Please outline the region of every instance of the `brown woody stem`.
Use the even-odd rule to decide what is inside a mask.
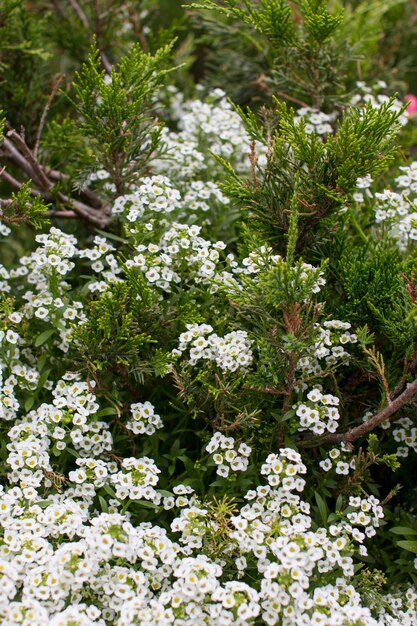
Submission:
[[[411,401],[417,393],[417,379],[410,383],[407,387],[400,395],[383,409],[365,422],[358,426],[354,427],[343,433],[329,433],[323,436],[317,437],[313,437],[304,441],[300,441],[299,444],[302,447],[313,447],[325,444],[352,443],[358,439],[374,430],[385,421],[391,418],[396,414],[398,410]]]

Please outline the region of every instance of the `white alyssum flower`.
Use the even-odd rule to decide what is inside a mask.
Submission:
[[[189,324],[186,331],[180,335],[178,348],[175,354],[182,353],[189,350],[189,361],[190,365],[194,365],[201,360],[214,362],[223,372],[247,371],[252,363],[253,355],[251,347],[252,343],[248,336],[247,332],[240,330],[231,332],[221,337],[211,331],[214,329],[209,325],[205,324]]]

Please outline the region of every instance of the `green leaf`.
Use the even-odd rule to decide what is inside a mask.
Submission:
[[[163,489],[157,489],[157,491],[161,496],[166,497],[172,497],[173,495],[173,493]]]
[[[397,542],[397,545],[402,548],[406,550],[415,554],[417,554],[417,541],[403,540],[405,541],[401,541]]]
[[[113,498],[117,499],[116,494],[112,488],[107,484],[106,483],[103,487],[103,489],[107,494]]]
[[[318,492],[315,492],[315,497],[319,512],[324,525],[327,525],[328,517],[329,513],[328,508],[326,502]]]
[[[117,414],[117,409],[116,411],[115,407],[107,407],[102,409],[96,413],[96,417],[104,417]]]
[[[24,405],[24,409],[27,413],[31,409],[35,401],[35,397],[36,396],[32,395],[27,398],[26,399]]]
[[[339,495],[336,502],[335,509],[336,513],[341,511],[342,510],[343,500],[343,496],[344,495],[340,494]]]
[[[107,502],[104,497],[100,495],[98,496],[102,512],[108,512],[108,506]]]
[[[38,381],[38,389],[42,389],[42,388],[47,380],[51,370],[49,369],[47,369],[42,372]]]
[[[37,362],[37,368],[39,372],[41,372],[47,360],[47,354],[42,354],[39,358]]]
[[[49,328],[36,337],[34,343],[34,347],[38,347],[42,345],[54,334],[56,329],[54,328]]]
[[[143,508],[152,509],[156,511],[161,507],[158,507],[158,506],[151,502],[149,502],[145,500],[138,500],[133,502],[134,504]]]
[[[406,536],[411,535],[417,535],[417,530],[407,527],[394,527],[390,529],[390,532],[395,534],[398,535],[402,535]]]

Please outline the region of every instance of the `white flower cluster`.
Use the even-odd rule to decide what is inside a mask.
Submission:
[[[189,349],[189,361],[190,365],[194,365],[201,360],[215,362],[218,367],[224,372],[235,372],[239,370],[244,373],[250,366],[252,362],[253,356],[251,348],[252,342],[248,337],[247,332],[240,330],[231,332],[222,337],[213,332],[213,327],[207,324],[187,324],[187,330],[179,336],[179,348],[173,351],[173,356],[179,356]]]
[[[93,240],[93,245],[86,249],[78,251],[78,257],[87,259],[92,262],[90,268],[99,275],[100,280],[90,282],[88,287],[91,292],[103,292],[108,288],[110,284],[122,280],[119,276],[122,270],[118,261],[114,254],[116,249],[108,240],[103,237],[96,235]]]
[[[177,124],[178,130],[174,131],[165,128],[162,132],[162,143],[160,153],[152,164],[157,171],[166,171],[168,165],[171,177],[181,184],[186,179],[193,177],[207,177],[211,180],[222,179],[223,169],[208,151],[229,160],[239,172],[250,172],[249,154],[251,141],[241,118],[227,99],[224,91],[216,88],[203,99],[185,100],[182,94],[171,87],[169,97],[170,110],[171,116]],[[256,141],[258,164],[261,168],[266,162],[266,147]]]
[[[356,202],[360,203],[364,202],[365,197],[370,198],[372,197],[372,192],[371,194],[370,188],[373,182],[373,180],[369,174],[364,177],[359,177],[356,182],[357,191],[353,194],[353,198]]]
[[[377,498],[371,495],[365,498],[358,496],[349,496],[349,505],[346,514],[347,521],[342,522],[341,526],[343,526],[345,532],[349,533],[354,540],[360,544],[360,553],[367,556],[367,550],[363,543],[366,538],[370,538],[376,535],[376,530],[380,525],[380,521],[384,516],[383,510]]]
[[[63,352],[67,352],[73,328],[85,321],[82,302],[69,297],[70,284],[65,280],[67,276],[75,266],[74,260],[78,255],[77,242],[74,236],[64,233],[57,228],[51,227],[50,232],[36,236],[36,241],[41,245],[28,256],[22,256],[17,267],[11,270],[9,277],[11,282],[16,282],[16,289],[21,290],[27,286],[31,288],[22,293],[22,298],[25,302],[19,313],[14,314],[20,316],[19,322],[23,320],[38,320],[42,322],[50,322],[56,329],[56,333],[60,337],[54,342]]]
[[[10,283],[9,285],[10,274],[8,270],[1,264],[0,265],[0,288],[2,293],[6,293],[10,292],[11,288]]]
[[[352,453],[348,450],[344,444],[341,444],[340,448],[334,448],[329,451],[326,458],[319,462],[320,467],[327,472],[334,468],[337,475],[349,475],[350,470],[355,470],[356,466],[356,460],[352,457]]]
[[[18,410],[20,405],[17,396],[18,391],[27,390],[36,390],[40,376],[38,371],[34,366],[33,359],[31,353],[25,347],[22,351],[20,347],[24,342],[19,334],[10,328],[5,332],[0,329],[0,353],[2,361],[8,364],[8,368],[0,368],[0,420],[12,421],[16,419]],[[19,313],[14,312],[9,317],[9,321],[13,326],[21,323],[23,316]],[[30,365],[23,362],[21,358],[25,355],[29,357]],[[9,375],[4,378],[6,371]]]
[[[84,484],[88,483],[92,485],[96,488],[100,488],[107,484],[109,476],[117,471],[117,464],[114,462],[107,462],[93,457],[77,458],[76,463],[79,469],[68,472],[68,479],[73,483],[80,484]]]
[[[164,215],[173,211],[177,208],[180,201],[180,192],[173,187],[169,179],[166,176],[160,175],[140,179],[139,184],[132,193],[117,198],[113,204],[112,211],[115,214],[122,214],[130,222],[134,223],[144,216],[145,212],[148,218],[154,213]]]
[[[199,235],[202,228],[196,225],[191,226],[174,222],[156,244],[140,244],[136,246],[137,255],[128,260],[125,264],[127,268],[136,268],[143,272],[149,284],[154,285],[166,292],[172,291],[173,285],[186,281],[193,281],[199,284],[211,284],[211,278],[215,275],[221,251],[226,247],[224,243],[220,241],[214,243],[206,240]]]
[[[112,439],[107,423],[98,421],[95,416],[99,408],[94,396],[89,390],[86,383],[80,382],[69,383],[72,377],[69,373],[65,378],[59,381],[52,393],[54,398],[51,404],[42,404],[17,421],[9,431],[9,436],[7,464],[11,470],[8,476],[11,483],[16,483],[23,487],[51,487],[55,478],[50,456],[52,450],[58,452],[64,450],[70,445],[76,447],[78,455],[88,457],[92,455],[98,457],[112,448]]]
[[[409,241],[417,241],[417,162],[413,162],[409,165],[398,168],[404,173],[395,178],[396,190],[386,189],[381,192],[375,192],[372,197],[374,199],[375,211],[375,220],[377,224],[386,224],[392,236],[396,238],[401,249],[405,249]],[[358,201],[363,201],[363,199],[358,198]]]
[[[212,458],[217,467],[216,472],[220,477],[229,477],[230,471],[235,472],[240,471],[245,472],[249,465],[249,457],[252,450],[247,444],[243,443],[237,444],[233,437],[228,437],[217,431],[210,440],[205,449],[212,455]]]
[[[132,457],[128,458],[124,458],[121,464],[122,469],[111,476],[111,482],[115,485],[116,497],[120,500],[151,500],[156,506],[161,502],[161,496],[153,487],[157,484],[160,471],[156,466],[153,460],[148,457],[143,457],[138,459]]]
[[[362,81],[358,81],[356,85],[360,93],[355,94],[351,99],[351,104],[360,107],[366,104],[370,104],[374,108],[378,108],[389,101],[391,99],[383,92],[387,87],[386,81],[378,80],[374,85],[370,86]],[[396,98],[391,105],[391,111],[399,112],[403,106],[403,102]],[[406,111],[399,116],[399,121],[403,126],[407,124],[409,120],[409,118]]]
[[[242,120],[231,104],[226,98],[225,92],[220,89],[214,89],[206,100],[192,100],[184,102],[178,124],[183,136],[192,139],[196,138],[203,149],[209,147],[212,153],[232,160],[237,167],[243,168],[247,166],[250,141]]]
[[[307,393],[306,401],[295,403],[292,408],[294,409],[296,415],[299,419],[298,431],[311,430],[315,435],[320,435],[327,431],[332,433],[336,432],[340,416],[338,408],[339,402],[339,398],[330,394],[323,394],[320,386],[316,386]]]
[[[306,133],[310,134],[314,133],[320,135],[326,135],[334,133],[332,125],[337,117],[338,113],[334,112],[330,114],[327,114],[316,109],[308,107],[303,107],[296,110],[294,119],[297,124],[302,120],[305,122],[305,127]]]
[[[207,168],[207,157],[201,150],[199,145],[198,136],[193,136],[185,131],[176,132],[172,131],[166,127],[162,129],[161,138],[161,154],[159,158],[154,160],[152,164],[156,171],[166,171],[167,162],[169,165],[170,176],[173,180],[183,182],[184,178],[191,178],[195,176],[201,177]]]
[[[218,204],[222,206],[227,206],[231,201],[222,193],[219,187],[216,183],[209,181],[196,180],[190,182],[184,195],[182,203],[185,209],[185,214],[189,216],[191,213],[195,213],[201,211],[206,214],[209,210],[213,212],[213,205]]]
[[[16,272],[11,272],[12,277],[26,274],[28,282],[36,285],[39,290],[43,287],[49,286],[45,279],[49,276],[55,275],[66,276],[74,267],[74,263],[70,260],[77,254],[77,242],[74,236],[63,232],[55,227],[51,227],[49,233],[42,234],[35,236],[36,242],[43,244],[28,257],[21,257],[20,262],[22,267]]]
[[[321,326],[317,325],[317,338],[308,356],[304,356],[298,360],[297,368],[302,370],[303,374],[316,374],[320,375],[326,368],[331,367],[340,363],[347,364],[349,360],[349,354],[345,349],[346,344],[357,343],[357,336],[350,332],[351,325],[347,322],[343,322],[339,320],[330,320],[325,322]]]
[[[133,417],[126,422],[126,428],[135,434],[142,434],[151,435],[155,433],[157,429],[163,428],[163,422],[160,416],[155,413],[155,407],[148,401],[145,402],[141,403],[142,402],[132,404],[130,408],[132,416]]]
[[[417,452],[417,428],[412,420],[407,417],[403,417],[395,422],[392,434],[395,441],[401,445],[397,447],[396,454],[400,457],[408,457],[410,450]]]

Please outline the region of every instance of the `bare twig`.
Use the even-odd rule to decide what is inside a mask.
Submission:
[[[99,28],[97,28],[95,33],[87,15],[77,0],[68,0],[71,7],[84,28],[92,34],[96,34],[96,39],[103,67],[109,75],[113,69],[110,62],[104,51],[100,49],[99,41],[101,33]],[[68,15],[58,0],[53,0],[53,5],[57,14],[64,20],[68,21]],[[96,5],[96,13],[97,11],[97,3]]]
[[[394,416],[398,410],[411,401],[417,393],[417,379],[410,383],[407,387],[401,394],[383,409],[365,422],[358,426],[354,427],[343,433],[329,433],[323,436],[315,437],[299,442],[299,445],[303,447],[313,447],[325,444],[351,443],[376,429],[380,424]]]
[[[0,172],[0,178],[3,180],[13,188],[19,191],[22,185],[22,184],[5,170],[4,166]]]
[[[58,200],[69,207],[80,216],[97,226],[101,228],[105,227],[108,222],[108,215],[107,210],[94,210],[91,206],[87,205],[80,201],[72,199],[60,192],[57,195]],[[103,209],[105,209],[103,204]]]
[[[257,176],[256,169],[257,163],[256,146],[256,142],[252,141],[250,145],[249,156],[249,158],[251,166],[251,171],[253,184],[255,188],[259,188],[259,182]]]
[[[33,169],[29,163],[20,153],[10,140],[5,136],[3,145],[6,151],[6,156],[26,174],[29,178],[34,179],[34,174]]]
[[[308,104],[290,95],[283,92],[275,92],[274,95],[281,98],[298,105],[304,108],[309,108]]]
[[[24,139],[14,130],[10,130],[7,134],[28,162],[31,166],[33,175],[31,178],[40,184],[43,189],[49,190],[53,187],[53,183],[49,180],[41,166],[27,145]]]
[[[149,50],[149,46],[143,31],[141,23],[141,19],[139,10],[135,9],[134,14],[129,14],[129,20],[132,26],[134,34],[137,38],[140,44],[142,49],[146,52]]]
[[[58,211],[52,210],[47,211],[47,216],[51,218],[68,218],[72,219],[74,218],[78,218],[78,214],[73,211],[69,210],[56,210]]]
[[[3,180],[13,188],[17,190],[20,190],[23,184],[13,176],[6,171],[4,167],[0,172],[0,178]],[[38,189],[32,187],[29,191],[32,196],[35,197],[40,195],[44,200],[49,201],[53,201],[53,196],[50,194],[42,191]]]
[[[287,391],[268,387],[264,388],[250,387],[244,387],[243,390],[248,391],[270,395],[275,395],[277,396],[282,395],[286,395]]]
[[[63,8],[58,1],[59,0],[52,0],[52,3],[54,7],[56,12],[61,18],[62,19],[67,19],[67,17],[65,11],[64,12]]]
[[[59,74],[54,85],[43,110],[38,129],[36,137],[35,145],[33,150],[33,154],[36,159],[39,149],[40,141],[46,118],[48,112],[52,102],[64,78],[64,74]]]
[[[31,195],[39,195],[44,199],[49,202],[55,201],[69,208],[76,214],[82,217],[91,223],[101,228],[105,227],[108,223],[109,219],[109,209],[108,205],[102,203],[94,193],[84,190],[84,195],[90,195],[90,199],[93,200],[93,206],[87,204],[81,201],[69,197],[62,192],[51,194],[54,184],[27,145],[23,137],[14,130],[10,130],[4,140],[4,147],[6,155],[17,166],[33,181],[39,185],[40,189],[34,188],[31,189]],[[0,175],[6,182],[16,189],[20,189],[21,183],[3,169]],[[58,180],[65,177],[53,169],[55,179]],[[69,217],[70,215],[66,210],[61,216]]]
[[[100,13],[99,0],[95,0],[95,10],[96,24],[95,33],[97,45],[100,55],[103,66],[107,73],[111,74],[112,70],[112,66],[107,56],[101,46],[102,23],[102,19]]]
[[[78,4],[77,0],[69,0],[69,2],[74,11],[79,19],[83,25],[85,29],[89,29],[89,22],[87,17],[81,6]]]

